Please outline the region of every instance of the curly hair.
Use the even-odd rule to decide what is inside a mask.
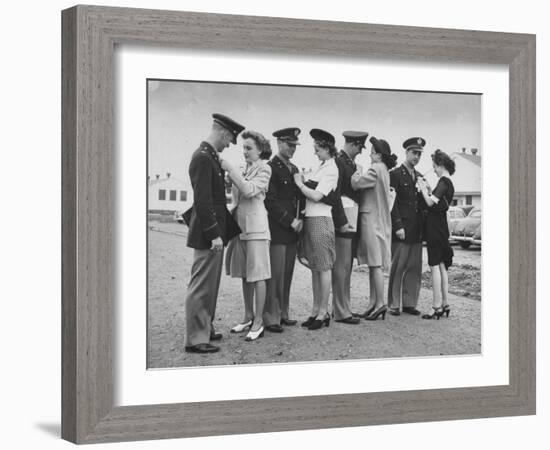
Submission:
[[[388,155],[386,154],[382,154],[382,162],[386,165],[388,170],[390,170],[396,166],[397,164],[397,155],[393,154]]]
[[[272,150],[271,145],[269,140],[264,137],[261,133],[251,130],[245,130],[241,135],[242,139],[246,139],[250,138],[254,141],[257,147],[260,152],[260,159],[268,160],[272,154]]]
[[[329,151],[329,155],[332,157],[336,156],[337,152],[337,149],[334,143],[324,140],[315,140],[314,142],[320,147]]]
[[[437,149],[431,156],[433,163],[438,166],[443,166],[452,176],[455,172],[455,164],[454,160],[452,160],[448,154],[444,152],[439,149]]]
[[[387,169],[390,170],[397,165],[397,156],[391,152],[391,148],[388,142],[383,139],[376,140],[373,136],[370,141],[373,145],[372,147],[376,153],[381,155],[382,162],[386,165]]]

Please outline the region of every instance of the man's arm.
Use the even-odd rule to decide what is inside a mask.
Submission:
[[[390,186],[394,188],[396,192],[396,196],[393,207],[391,213],[392,226],[392,230],[395,232],[400,229],[403,229],[403,225],[401,216],[399,210],[399,194],[398,196],[399,177],[398,172],[395,170],[390,172]]]
[[[295,217],[289,214],[281,204],[278,198],[278,189],[279,179],[278,174],[272,169],[272,175],[270,179],[269,184],[264,203],[270,217],[284,227],[290,229],[293,221]]]
[[[212,169],[210,159],[206,156],[199,155],[192,159],[189,169],[189,173],[193,190],[194,200],[194,207],[203,233],[206,239],[211,241],[222,236],[221,230],[216,218],[213,202],[212,189]]]

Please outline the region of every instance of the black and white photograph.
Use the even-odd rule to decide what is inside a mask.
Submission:
[[[153,79],[147,79],[147,363],[149,369],[417,357],[436,357],[481,354],[482,168],[482,95],[477,93],[415,91]]]

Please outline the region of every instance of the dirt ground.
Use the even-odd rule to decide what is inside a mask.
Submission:
[[[449,271],[451,312],[449,317],[438,320],[426,320],[405,314],[397,317],[386,314],[387,319],[369,322],[362,320],[358,326],[331,322],[330,327],[315,331],[309,331],[299,326],[288,327],[280,334],[266,332],[263,338],[251,343],[244,341],[245,334],[229,334],[230,328],[242,320],[243,312],[241,281],[224,275],[222,279],[214,324],[216,331],[223,333],[220,352],[210,355],[188,354],[184,352],[185,338],[185,296],[192,259],[192,250],[186,247],[187,228],[182,224],[153,221],[149,223],[148,244],[148,368],[166,368],[192,366],[248,364],[355,359],[477,354],[481,353],[481,322],[480,279],[481,252],[479,246],[464,250],[456,246],[454,264]],[[310,271],[297,262],[291,290],[291,317],[301,322],[308,317],[312,300]],[[368,288],[368,268],[354,266],[352,277],[352,306],[354,311],[362,312],[366,309]],[[424,264],[423,284],[418,307],[423,312],[430,311],[432,298],[430,269]]]

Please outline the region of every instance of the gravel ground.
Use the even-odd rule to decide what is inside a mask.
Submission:
[[[452,285],[449,298],[452,309],[450,317],[430,321],[404,314],[397,317],[387,315],[385,321],[363,322],[355,326],[331,322],[330,327],[315,331],[309,331],[299,326],[287,327],[281,335],[266,332],[264,337],[252,343],[244,342],[245,334],[230,334],[228,330],[242,319],[243,309],[240,279],[222,276],[215,323],[216,331],[222,332],[221,351],[212,355],[188,354],[184,352],[185,297],[193,251],[185,246],[187,227],[176,223],[162,223],[150,222],[148,257],[148,368],[162,368],[191,366],[247,364],[354,359],[476,354],[481,353],[481,319],[480,284],[474,281],[480,279],[481,253],[479,247],[465,250],[455,247],[455,264],[449,273]],[[291,292],[291,316],[301,322],[308,317],[312,300],[310,271],[297,262]],[[354,310],[361,312],[366,309],[368,288],[368,269],[354,267],[352,278],[352,305]],[[427,312],[431,309],[431,298],[429,269],[426,265],[418,309]]]

